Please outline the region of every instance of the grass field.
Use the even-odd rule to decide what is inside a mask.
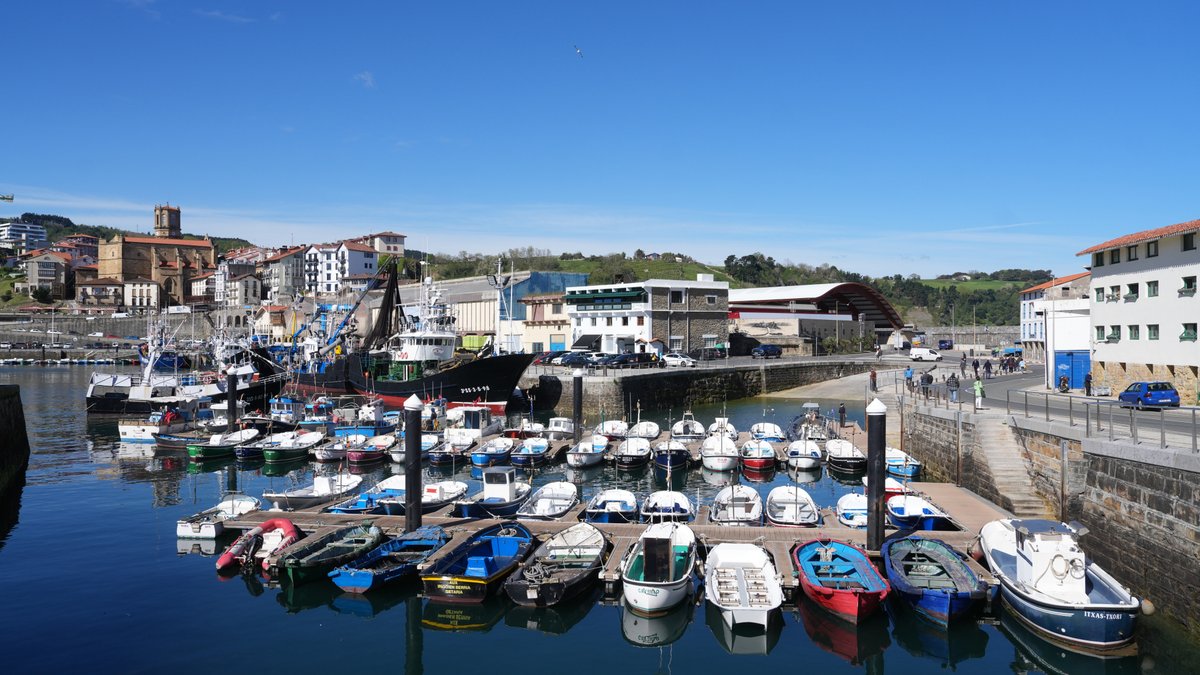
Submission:
[[[942,289],[953,286],[961,292],[971,292],[990,289],[997,290],[1009,287],[1019,287],[1024,288],[1037,285],[1033,282],[1027,282],[992,280],[982,280],[960,281],[945,279],[922,279],[921,283],[935,288]]]
[[[13,294],[12,298],[6,302],[2,300],[4,293],[13,293],[13,286],[18,281],[23,281],[23,277],[2,277],[0,280],[0,307],[10,307],[22,305],[31,301],[30,297],[23,295]]]

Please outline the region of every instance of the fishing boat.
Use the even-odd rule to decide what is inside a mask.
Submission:
[[[727,417],[716,417],[713,423],[708,426],[707,433],[708,436],[720,435],[728,437],[732,441],[737,441],[739,432]]]
[[[375,435],[367,439],[367,441],[358,447],[346,449],[346,460],[352,464],[366,464],[381,461],[388,455],[392,447],[396,445],[396,437],[393,432]]]
[[[767,629],[773,612],[777,612],[783,601],[783,592],[777,571],[768,553],[759,545],[738,543],[721,543],[709,549],[705,564],[705,593],[707,601],[720,610],[724,622],[733,627],[743,624],[757,625]]]
[[[885,452],[885,460],[887,473],[903,478],[910,479],[914,478],[920,474],[922,463],[901,450],[893,447],[886,447]]]
[[[660,613],[685,601],[690,595],[692,588],[692,576],[697,557],[695,537],[691,529],[684,524],[673,522],[660,522],[648,526],[621,562],[620,567],[625,599],[633,609],[649,614]]]
[[[640,436],[629,436],[620,443],[615,454],[618,467],[627,469],[641,467],[649,463],[651,456],[651,444],[648,439]]]
[[[521,519],[554,520],[563,516],[579,503],[578,488],[572,483],[564,481],[555,481],[546,484],[537,489],[528,500],[517,509],[516,517]]]
[[[1035,519],[1006,519],[993,521],[983,526],[980,533],[980,545],[989,566],[1001,583],[1000,594],[1015,616],[1041,636],[1072,647],[1100,651],[1115,649],[1131,642],[1142,603],[1114,578],[1085,555],[1077,540],[1088,532],[1082,525]]]
[[[224,533],[224,523],[228,520],[258,510],[262,504],[259,499],[241,494],[232,493],[226,495],[217,505],[177,522],[177,537],[183,539],[213,539]]]
[[[255,438],[248,442],[242,443],[235,447],[229,448],[229,452],[242,460],[261,459],[265,448],[287,443],[293,443],[300,432],[295,430],[279,431],[257,438],[260,429],[251,426],[249,430],[255,431]],[[212,452],[219,452],[219,447]],[[224,456],[220,454],[215,456]]]
[[[822,521],[820,512],[815,502],[809,493],[798,486],[787,485],[774,487],[768,494],[764,508],[766,519],[770,524],[782,527],[814,527],[820,525]]]
[[[467,483],[459,481],[448,480],[423,485],[421,497],[421,510],[423,514],[433,512],[445,507],[460,499],[465,495],[469,488]],[[378,503],[386,515],[402,516],[406,514],[406,492],[379,498]]]
[[[888,519],[896,528],[903,530],[907,529],[930,530],[958,530],[946,513],[923,498],[912,494],[891,497],[886,500],[886,511]]]
[[[460,465],[464,463],[469,463],[469,456],[464,448],[458,447],[446,442],[444,442],[438,446],[430,449],[427,455],[429,462],[431,466],[451,466]]]
[[[866,619],[878,611],[882,602],[889,592],[889,585],[877,571],[864,551],[846,542],[826,540],[814,540],[796,545],[792,554],[804,593],[818,605],[835,615],[853,623]]]
[[[501,436],[489,440],[485,443],[470,452],[471,465],[478,467],[484,467],[508,464],[515,444],[514,438]]]
[[[548,420],[543,436],[548,440],[555,441],[569,440],[573,438],[575,425],[571,418],[561,417],[553,417]]]
[[[693,506],[689,499],[682,492],[666,490],[659,490],[651,493],[644,501],[641,508],[641,517],[644,522],[652,523],[669,522],[688,522],[693,518],[694,512]]]
[[[826,441],[825,446],[827,460],[831,467],[844,471],[853,472],[865,470],[866,464],[866,456],[848,440],[834,438]]]
[[[266,413],[254,412],[246,415],[240,420],[243,425],[258,429],[264,436],[274,433],[299,430],[302,422],[305,418],[306,402],[305,398],[287,394],[282,394],[269,399]]]
[[[610,546],[603,532],[588,523],[578,523],[553,535],[538,547],[504,582],[504,591],[518,605],[545,607],[554,606],[577,596],[594,584],[607,559]]]
[[[514,439],[522,439],[534,437],[541,437],[545,432],[545,425],[539,422],[533,420],[526,416],[522,416],[515,426],[505,428],[502,433],[503,436]]]
[[[451,513],[452,517],[469,518],[498,517],[512,516],[529,497],[531,493],[531,487],[528,483],[516,481],[516,470],[511,467],[490,467],[482,470],[483,488],[481,492],[467,499],[457,501]]]
[[[328,575],[338,587],[347,592],[360,594],[394,581],[415,575],[419,566],[442,548],[451,537],[439,526],[424,526],[415,530],[385,541],[362,556],[329,571]]]
[[[510,522],[493,525],[477,532],[453,550],[438,559],[421,573],[423,594],[434,601],[453,602],[481,602],[490,595],[529,553],[533,543],[533,536],[523,524]]]
[[[244,429],[236,431],[214,434],[206,441],[187,445],[188,457],[197,460],[202,460],[231,457],[235,455],[238,448],[247,443],[253,442],[259,432],[255,429]]]
[[[548,462],[549,440],[544,437],[530,437],[522,440],[520,446],[514,449],[510,457],[510,462],[515,466],[525,468],[533,468],[542,466]]]
[[[775,468],[776,462],[776,455],[774,449],[768,441],[750,439],[743,444],[740,451],[740,461],[743,469],[760,471]]]
[[[710,521],[715,524],[726,526],[756,526],[762,524],[763,504],[761,496],[756,489],[743,485],[728,485],[720,490],[715,496],[709,514]]]
[[[318,537],[307,537],[286,548],[276,560],[275,567],[280,576],[286,577],[295,587],[313,580],[325,577],[330,570],[356,559],[378,546],[384,537],[382,531],[368,521],[361,524],[343,527]]]
[[[691,460],[691,454],[687,447],[677,440],[672,439],[655,444],[653,448],[652,457],[655,467],[664,470],[677,470],[686,469]]]
[[[443,436],[445,445],[451,448],[461,451],[465,451],[477,444],[482,438],[496,434],[501,431],[502,421],[500,417],[494,417],[490,408],[485,406],[463,406],[451,410],[453,417],[448,421],[449,427],[445,429]]]
[[[819,467],[823,456],[821,448],[818,442],[813,440],[803,439],[790,442],[785,453],[786,462],[789,468],[800,470],[807,470]]]
[[[365,444],[369,437],[364,434],[353,434],[333,438],[311,449],[315,460],[319,462],[339,462],[345,460],[348,450],[360,448]]]
[[[693,412],[689,410],[684,412],[682,418],[671,426],[671,439],[682,442],[687,442],[698,441],[704,438],[706,435],[704,426],[694,417]]]
[[[819,404],[812,402],[806,402],[801,407],[802,413],[794,419],[788,434],[789,440],[806,440],[825,441],[835,437],[831,430],[831,421],[822,415]]]
[[[299,459],[307,458],[310,449],[324,440],[325,436],[324,431],[306,431],[298,433],[295,437],[276,444],[269,444],[262,447],[262,455],[267,463],[283,463]]]
[[[656,423],[651,421],[640,421],[630,426],[626,433],[626,438],[639,438],[651,441],[657,438],[661,432],[660,426]]]
[[[578,468],[598,465],[602,463],[610,441],[608,437],[599,433],[584,439],[567,452],[567,460],[568,466]]]
[[[739,452],[735,442],[723,435],[714,435],[704,439],[701,445],[700,454],[703,467],[713,471],[732,471],[738,468],[739,460]]]
[[[283,518],[272,518],[242,533],[234,542],[230,544],[216,561],[216,569],[221,570],[236,566],[249,571],[261,564],[265,566],[269,557],[300,539],[303,535],[290,520]]]
[[[636,522],[639,518],[638,504],[636,496],[630,491],[622,489],[611,488],[600,491],[591,498],[585,506],[584,515],[586,521],[591,522],[614,523]]]
[[[346,473],[340,473],[333,475],[315,475],[312,483],[298,488],[282,491],[263,491],[263,499],[272,504],[271,510],[289,511],[308,508],[347,497],[356,491],[363,480],[363,476]]]
[[[781,443],[785,441],[786,437],[780,426],[774,423],[766,422],[760,422],[751,426],[749,433],[753,439],[766,441],[772,443]]]
[[[868,509],[868,500],[866,496],[860,493],[847,493],[838,499],[835,510],[839,523],[847,527],[858,528],[863,528],[867,527]]]
[[[210,438],[212,434],[206,431],[194,431],[178,434],[173,434],[165,433],[163,434],[155,433],[151,435],[157,448],[167,450],[186,450],[186,446],[201,443]]]
[[[990,597],[989,585],[980,579],[951,547],[939,540],[913,536],[899,539],[891,539],[884,542],[881,550],[886,575],[893,589],[920,614],[940,625],[945,625],[969,613]]]
[[[422,433],[420,438],[419,447],[420,458],[424,459],[428,457],[430,453],[440,447],[443,441],[441,434],[429,433]],[[388,453],[391,461],[402,464],[406,461],[406,456],[407,448],[402,436],[389,448]]]
[[[155,442],[155,435],[172,434],[180,434],[197,428],[200,414],[206,412],[211,419],[211,412],[207,409],[212,400],[206,398],[186,399],[150,413],[144,417],[118,419],[118,432],[121,442]]]
[[[406,475],[394,475],[386,478],[377,483],[368,490],[346,500],[324,509],[324,512],[344,514],[381,514],[385,512],[379,500],[391,497],[398,497],[402,499],[406,489]]]

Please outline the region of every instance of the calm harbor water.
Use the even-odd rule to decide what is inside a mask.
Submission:
[[[250,495],[307,481],[314,471],[334,470],[304,462],[275,471],[229,463],[195,467],[183,455],[156,454],[150,445],[120,445],[114,423],[88,423],[82,409],[87,367],[0,368],[0,382],[20,384],[33,450],[24,490],[0,500],[0,553],[0,643],[6,672],[48,672],[85,667],[97,672],[212,671],[231,668],[342,672],[368,667],[408,673],[496,673],[528,668],[555,673],[568,663],[573,674],[612,672],[709,673],[748,667],[824,672],[923,673],[951,669],[961,673],[1200,672],[1195,646],[1162,617],[1149,617],[1140,628],[1139,656],[1109,661],[1071,654],[1040,641],[1004,613],[943,632],[894,603],[887,614],[855,629],[805,603],[785,610],[782,621],[765,634],[731,634],[702,601],[686,605],[663,617],[647,620],[594,596],[555,610],[529,610],[498,599],[479,606],[445,606],[423,602],[414,584],[361,596],[343,594],[331,584],[271,588],[256,577],[219,578],[210,549],[175,540],[175,520],[213,505],[231,480]],[[627,472],[605,466],[579,473],[560,464],[531,476],[535,486],[551,480],[576,480],[585,498],[605,486],[624,486],[642,494],[665,485],[653,471]],[[859,485],[855,476],[844,483],[825,472],[779,474],[736,478],[766,493],[772,486],[800,479],[822,507]],[[728,403],[725,409],[739,430],[765,418],[786,426],[803,401],[755,399]],[[674,488],[706,502],[729,477],[695,469],[672,476]],[[723,411],[720,405],[693,411],[705,424]],[[367,482],[399,469],[386,464],[366,478]],[[851,418],[862,419],[862,405],[846,401]],[[470,480],[470,468],[463,469],[448,473]],[[642,417],[666,422],[666,412]],[[839,401],[819,401],[827,411]]]

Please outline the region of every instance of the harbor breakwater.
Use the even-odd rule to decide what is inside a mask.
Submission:
[[[640,406],[642,410],[673,411],[673,416],[694,405],[752,397],[865,372],[874,365],[872,361],[763,361],[727,366],[707,366],[695,368],[658,368],[638,370],[612,370],[607,373],[585,372],[583,379],[583,414],[590,419],[598,419],[602,412],[611,415]],[[532,369],[521,379],[520,387],[530,393],[539,409],[571,410],[573,405],[572,373],[537,373]]]
[[[1025,474],[1025,485],[1046,508],[1048,515],[1068,522],[1076,519],[1091,531],[1083,541],[1089,556],[1139,596],[1150,599],[1159,610],[1184,626],[1194,637],[1200,632],[1200,517],[1200,455],[1187,449],[1159,448],[1141,444],[1086,437],[1083,427],[998,414],[982,415],[916,406],[905,411],[905,449],[925,463],[925,479],[956,482],[1010,511],[1020,514],[1021,491],[1005,486],[1007,468],[995,467],[996,445],[1011,444]]]

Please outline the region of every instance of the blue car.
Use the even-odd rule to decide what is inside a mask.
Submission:
[[[754,348],[751,352],[752,358],[781,358],[782,354],[782,348],[776,345],[770,344],[763,344]]]
[[[1135,382],[1117,396],[1122,407],[1134,407],[1139,409],[1147,407],[1180,407],[1180,397],[1174,386],[1167,382]]]

